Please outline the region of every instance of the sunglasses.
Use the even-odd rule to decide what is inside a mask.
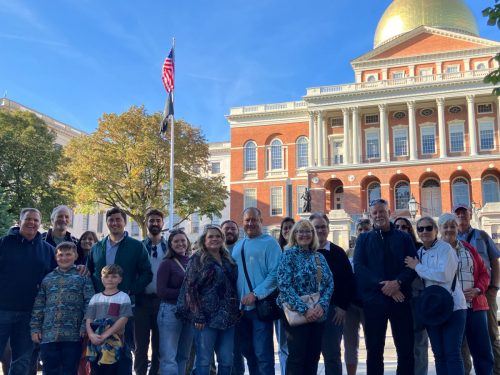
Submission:
[[[410,228],[409,226],[405,225],[395,225],[395,228],[399,230],[409,230]]]
[[[417,231],[420,233],[425,232],[423,231],[432,232],[434,229],[435,228],[431,225],[427,225],[429,226],[421,226],[417,227]]]
[[[153,245],[152,248],[152,256],[153,258],[157,258],[158,256],[157,245]]]

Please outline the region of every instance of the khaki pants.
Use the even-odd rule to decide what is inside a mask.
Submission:
[[[487,312],[488,320],[488,329],[489,333],[495,362],[493,372],[494,375],[500,375],[500,348],[499,333],[497,317],[497,313],[498,307],[496,301],[497,290],[491,288],[486,291],[486,296],[489,307],[488,314]],[[464,338],[464,343],[462,349],[462,353],[464,361],[465,374],[469,374],[472,368],[472,364],[471,357],[467,344],[466,340]]]

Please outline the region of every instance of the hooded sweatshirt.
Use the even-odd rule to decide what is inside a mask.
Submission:
[[[57,266],[54,255],[54,247],[48,243],[42,240],[42,235],[38,232],[34,239],[30,241],[23,237],[19,232],[19,228],[12,228],[6,236],[0,238],[0,310],[27,312],[31,312],[39,286],[43,278]]]

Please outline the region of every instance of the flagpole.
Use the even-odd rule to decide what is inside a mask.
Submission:
[[[174,223],[174,118],[173,114],[170,118],[171,125],[170,148],[170,184],[169,205],[169,230],[172,231]],[[175,38],[172,38],[172,50],[174,51],[173,56],[173,62],[175,68]],[[172,97],[172,106],[174,102],[174,89],[171,93]],[[175,75],[175,69],[173,73]]]

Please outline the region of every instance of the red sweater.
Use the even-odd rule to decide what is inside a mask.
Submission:
[[[472,307],[473,311],[489,310],[487,300],[484,294],[488,288],[490,282],[490,278],[483,260],[475,248],[466,241],[460,241],[469,251],[472,256],[473,260],[473,269],[474,287],[480,289],[481,293],[472,300]]]

